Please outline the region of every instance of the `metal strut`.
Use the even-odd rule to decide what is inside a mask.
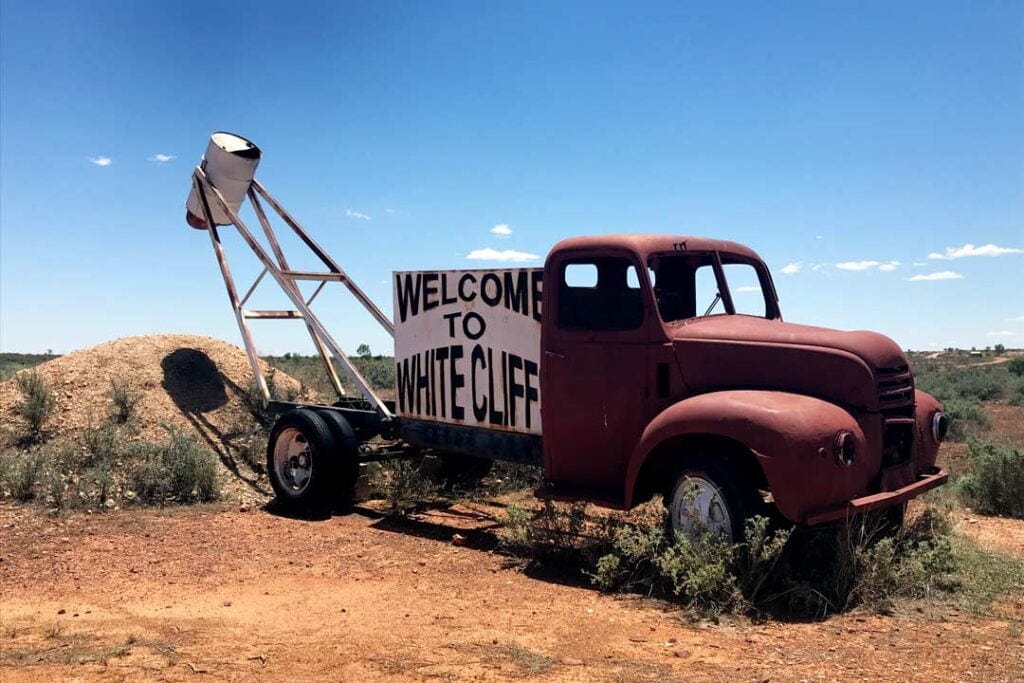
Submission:
[[[324,364],[332,385],[341,399],[346,392],[331,360],[333,354],[366,401],[386,418],[394,418],[393,413],[375,392],[309,307],[328,282],[338,282],[344,285],[390,335],[394,336],[394,324],[305,230],[258,181],[254,180],[247,193],[274,255],[273,260],[209,179],[202,167],[196,167],[193,174],[193,184],[201,204],[211,241],[254,375],[265,405],[272,400],[248,325],[248,319],[299,319],[303,321]],[[210,206],[210,198],[218,203],[246,243],[263,265],[263,269],[243,297],[239,298]],[[304,272],[291,270],[261,203],[261,196],[327,268],[327,272]],[[243,308],[259,284],[268,273],[293,303],[294,310],[252,310]],[[321,282],[313,294],[306,301],[296,283],[301,280]]]

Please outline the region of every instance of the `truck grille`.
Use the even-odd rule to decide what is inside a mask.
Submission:
[[[902,417],[913,417],[914,387],[912,374],[907,364],[893,368],[881,368],[876,371],[878,382],[878,401],[880,410],[885,416]]]
[[[883,439],[882,467],[887,468],[909,462],[913,453],[914,427],[912,420],[900,420],[899,422],[893,421],[887,421],[884,426]]]

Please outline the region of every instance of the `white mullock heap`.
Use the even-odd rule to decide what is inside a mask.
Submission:
[[[211,183],[218,189],[231,209],[237,213],[251,184],[261,157],[261,151],[254,143],[240,136],[225,132],[217,132],[212,135],[201,165]],[[201,199],[193,188],[188,197],[186,204],[189,224],[194,227],[203,228],[207,227]],[[226,225],[231,223],[230,218],[213,196],[208,195],[209,206],[216,225]]]

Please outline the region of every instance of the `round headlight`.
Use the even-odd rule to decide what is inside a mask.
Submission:
[[[833,447],[834,453],[837,461],[841,466],[849,467],[854,463],[856,456],[856,440],[853,434],[847,431],[839,431],[834,438]]]
[[[948,432],[951,420],[943,411],[937,411],[934,415],[932,421],[932,436],[937,443],[941,443],[945,438]]]

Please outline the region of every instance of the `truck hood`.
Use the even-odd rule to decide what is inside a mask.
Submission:
[[[731,388],[763,388],[813,395],[844,405],[869,410],[879,410],[903,401],[913,403],[913,386],[906,357],[897,344],[884,335],[867,331],[842,331],[741,315],[720,315],[690,320],[669,328],[683,380],[694,393]]]

